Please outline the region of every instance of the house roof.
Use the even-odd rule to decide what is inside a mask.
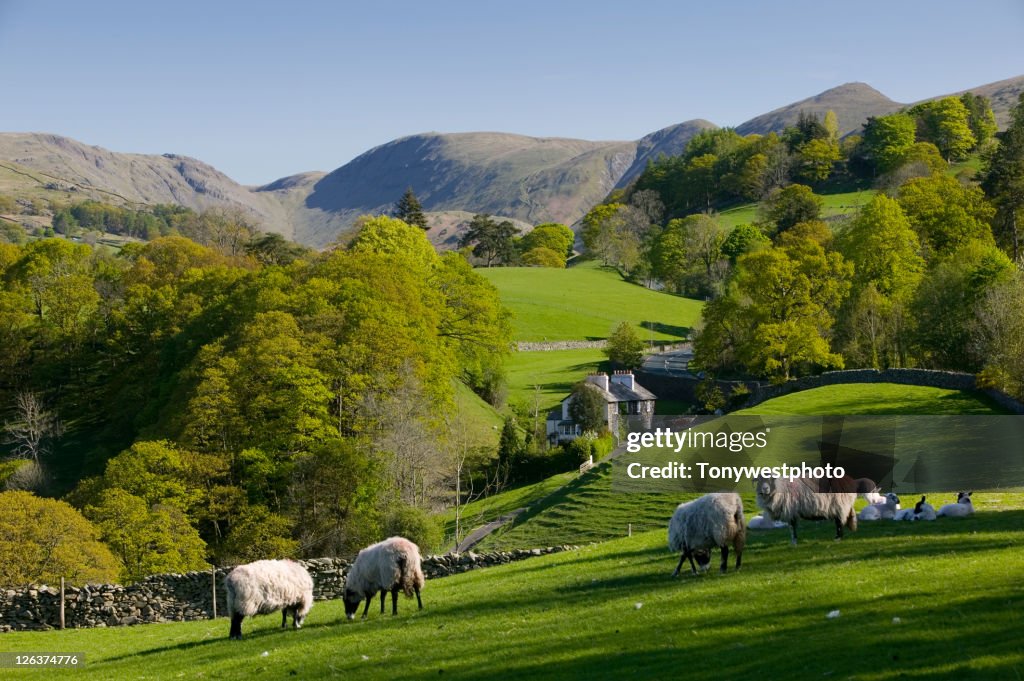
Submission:
[[[655,395],[645,388],[641,386],[634,381],[632,389],[620,383],[610,382],[608,391],[602,391],[606,396],[606,401],[611,402],[646,401],[656,399]]]
[[[547,414],[546,421],[562,421],[562,410],[560,407],[551,411]]]

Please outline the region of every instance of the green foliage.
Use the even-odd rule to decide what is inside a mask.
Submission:
[[[1024,93],[1011,113],[1011,121],[1006,131],[1001,135],[999,143],[986,160],[981,186],[996,208],[995,231],[998,242],[1010,255],[1013,261],[1019,263],[1024,257],[1024,247],[1020,233],[1024,228]]]
[[[721,247],[722,254],[728,258],[733,265],[740,256],[767,246],[771,242],[756,225],[746,223],[742,223],[730,230],[723,241]]]
[[[532,248],[524,252],[520,259],[521,264],[525,266],[556,268],[564,268],[566,264],[565,257],[558,252],[547,247],[540,246]]]
[[[942,99],[922,103],[910,108],[907,113],[915,118],[917,129],[917,136],[920,140],[934,143],[948,161],[961,160],[978,145],[978,141],[971,129],[971,118],[963,100],[955,97],[947,97]]]
[[[990,222],[995,212],[979,188],[962,184],[953,178],[943,174],[935,174],[929,177],[912,179],[900,188],[898,196],[899,203],[924,246],[933,255],[945,258],[971,240],[992,242]]]
[[[607,403],[599,388],[585,381],[581,381],[573,387],[569,409],[570,418],[584,431],[601,432],[607,428]]]
[[[351,251],[358,254],[365,253],[373,253],[379,255],[399,255],[409,264],[420,268],[424,271],[430,268],[437,258],[436,253],[423,231],[412,226],[399,219],[384,216],[364,217],[357,222],[358,232],[350,247]]]
[[[102,493],[96,504],[86,507],[85,513],[98,527],[102,539],[123,564],[122,579],[131,582],[153,574],[208,569],[205,559],[205,544],[179,508],[158,504],[150,506],[144,499],[120,489],[112,488]]]
[[[968,113],[968,124],[977,142],[977,147],[982,147],[994,136],[998,129],[994,114],[991,108],[991,104],[988,98],[980,95],[976,95],[970,92],[966,92],[961,95],[960,99]]]
[[[643,341],[629,322],[621,322],[615,329],[609,337],[604,352],[612,363],[630,369],[638,368],[642,364],[644,345]]]
[[[877,195],[850,223],[842,235],[840,249],[846,260],[854,265],[853,282],[854,291],[858,292],[872,283],[877,291],[886,296],[906,294],[916,286],[924,269],[918,238],[901,206],[897,201],[883,195]]]
[[[430,229],[421,205],[414,193],[411,187],[408,187],[401,198],[396,203],[393,216],[409,225],[425,230]]]
[[[460,249],[471,245],[473,255],[483,260],[487,268],[493,265],[512,265],[516,254],[513,239],[519,231],[508,219],[497,223],[489,214],[477,214],[472,219],[465,234],[460,238],[459,245]]]
[[[696,397],[706,412],[713,413],[722,408],[726,405],[726,399],[721,389],[718,384],[711,376],[701,381],[696,388]]]
[[[520,239],[519,250],[525,254],[536,248],[544,248],[549,249],[560,256],[563,264],[572,251],[575,235],[569,227],[559,223],[544,223],[539,225]]]
[[[0,563],[0,585],[10,587],[28,584],[57,584],[62,576],[72,584],[107,583],[115,581],[118,575],[119,567],[116,559],[104,544],[100,542],[98,529],[66,502],[38,497],[26,491],[0,491],[0,553],[5,557]]]
[[[810,187],[798,184],[792,184],[771,193],[761,204],[760,211],[764,220],[774,225],[774,232],[784,232],[799,223],[819,219],[824,203],[822,198],[814,193]]]
[[[831,175],[834,167],[841,157],[839,145],[837,141],[826,139],[814,139],[799,147],[797,158],[798,169],[797,173],[799,178],[812,184],[825,181]]]
[[[917,128],[914,117],[906,113],[898,113],[885,116],[869,118],[864,127],[863,146],[868,157],[878,171],[883,173],[892,170],[903,163],[907,154],[915,143]]]
[[[392,510],[384,520],[383,533],[384,537],[395,536],[402,536],[416,543],[424,553],[432,551],[435,547],[439,547],[443,538],[441,525],[437,518],[418,508],[407,506],[401,506]]]

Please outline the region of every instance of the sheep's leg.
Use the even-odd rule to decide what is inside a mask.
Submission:
[[[727,572],[728,552],[728,546],[724,544],[721,548],[721,557],[720,572],[723,574]]]
[[[686,554],[689,560],[689,563],[691,567],[692,574],[697,575],[698,571],[694,562],[692,549],[686,548]]]
[[[415,587],[415,593],[417,600],[418,605],[418,609],[421,610],[423,609],[422,602],[421,600],[419,587]]]
[[[683,564],[686,558],[687,552],[683,551],[681,554],[678,565],[672,575],[672,577],[678,577]]]
[[[240,640],[242,636],[241,626],[244,616],[236,613],[232,615],[229,636],[230,639]]]
[[[289,607],[282,608],[282,623],[281,627],[286,629],[287,623],[287,619]],[[294,622],[294,615],[293,617],[293,624]]]
[[[740,547],[736,547],[736,559],[735,570],[739,570],[741,566],[742,548]]]
[[[362,619],[367,619],[368,612],[373,596],[371,595],[366,598],[366,601],[363,614],[362,615]]]
[[[797,542],[797,519],[795,518],[790,521],[791,539],[791,544],[796,546]]]
[[[398,594],[399,590],[397,586],[391,590],[392,602],[392,615],[395,616],[397,615],[397,610]]]
[[[380,613],[382,616],[385,612],[385,603],[387,590],[383,589],[380,592]]]
[[[836,532],[836,536],[835,538],[837,541],[843,539],[843,525],[842,521],[837,518],[835,520]]]

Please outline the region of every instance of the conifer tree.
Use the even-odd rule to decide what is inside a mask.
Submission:
[[[419,227],[425,230],[430,229],[421,205],[414,193],[411,187],[408,187],[402,197],[396,204],[394,213],[394,217],[399,219],[410,225]]]

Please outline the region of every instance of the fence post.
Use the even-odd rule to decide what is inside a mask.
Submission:
[[[216,600],[217,596],[216,585],[216,566],[213,566],[211,573],[212,578],[211,582],[212,592],[211,591],[212,599],[212,619],[216,619],[217,615],[217,605]]]
[[[627,527],[627,537],[631,537],[632,535],[632,523],[629,523]]]
[[[65,577],[60,577],[60,593],[59,616],[59,627],[62,631],[65,627]]]

